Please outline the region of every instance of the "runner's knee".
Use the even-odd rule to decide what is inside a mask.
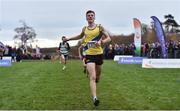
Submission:
[[[90,81],[95,81],[96,80],[96,76],[90,76]]]

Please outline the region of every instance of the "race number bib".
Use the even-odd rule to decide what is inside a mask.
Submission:
[[[95,45],[96,41],[90,41],[89,43],[88,41],[87,47],[90,48],[96,48],[96,43]]]

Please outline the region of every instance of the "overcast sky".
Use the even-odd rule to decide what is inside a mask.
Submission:
[[[15,34],[14,29],[22,25],[18,20],[23,20],[30,26],[34,28],[37,34],[37,38],[38,40],[37,44],[41,47],[46,47],[57,46],[61,36],[63,35],[70,36],[78,34],[81,30],[84,25],[87,25],[85,15],[86,11],[90,9],[96,11],[96,22],[101,24],[108,30],[113,33],[118,34],[129,34],[134,32],[132,18],[138,18],[141,22],[149,25],[151,21],[151,16],[156,16],[161,20],[159,21],[164,21],[164,15],[171,14],[174,16],[176,21],[180,24],[180,0],[0,0],[0,40],[6,44],[12,44],[13,37]]]

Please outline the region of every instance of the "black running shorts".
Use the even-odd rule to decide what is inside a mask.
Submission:
[[[88,63],[95,63],[97,65],[102,65],[103,63],[103,55],[102,54],[100,55],[86,55],[85,59],[86,57],[85,61],[86,65]]]

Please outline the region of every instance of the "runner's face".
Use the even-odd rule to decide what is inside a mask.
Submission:
[[[95,14],[93,13],[88,13],[86,16],[86,18],[88,22],[89,23],[93,23],[95,19]]]
[[[65,38],[62,38],[63,43],[65,40]]]

